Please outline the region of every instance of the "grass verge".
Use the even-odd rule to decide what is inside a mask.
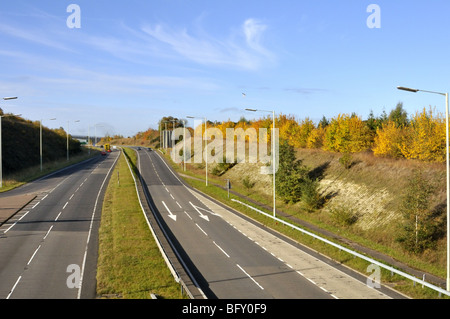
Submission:
[[[110,180],[105,195],[99,232],[99,253],[97,275],[97,294],[99,298],[136,299],[151,299],[151,293],[156,294],[158,298],[171,299],[179,299],[184,298],[179,285],[175,281],[166,264],[149,230],[137,197],[134,181],[126,161],[125,156],[121,154]],[[136,161],[135,152],[130,149],[124,148],[124,150],[132,161]]]

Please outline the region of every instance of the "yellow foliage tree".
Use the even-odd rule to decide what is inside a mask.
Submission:
[[[381,128],[377,128],[376,133],[374,140],[374,145],[373,149],[374,155],[383,157],[387,157],[400,158],[404,156],[402,152],[402,146],[408,135],[409,127],[399,126],[393,121],[389,121],[384,123]]]
[[[408,132],[408,138],[401,143],[401,151],[404,156],[409,159],[416,159],[433,162],[441,162],[445,161],[446,140],[445,120],[440,113],[434,114],[431,107],[427,113],[425,107],[421,113],[416,112],[411,121],[410,128]]]
[[[302,148],[306,148],[307,147],[308,139],[312,132],[315,128],[315,124],[314,123],[311,119],[307,118],[305,118],[305,119],[301,121],[299,125],[299,129],[295,139],[296,144],[295,142],[294,146]]]
[[[366,150],[370,148],[370,136],[368,127],[365,124],[358,116],[354,115],[350,116],[346,114],[339,114],[338,116],[332,119],[330,125],[327,126],[324,138],[324,149],[337,152],[348,152],[353,153]]]
[[[291,145],[295,147],[301,147],[298,142],[297,138],[299,134],[300,130],[300,126],[293,116],[288,117],[284,115],[280,115],[279,128],[279,137],[281,140],[285,140]]]
[[[312,149],[318,148],[322,148],[325,134],[325,130],[326,129],[321,126],[318,127],[313,129],[309,135],[307,139],[307,142],[306,147]]]

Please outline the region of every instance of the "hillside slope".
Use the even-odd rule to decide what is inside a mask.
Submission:
[[[339,161],[343,154],[319,150],[297,149],[297,156],[310,170],[310,175],[320,181],[320,193],[325,199],[324,205],[319,209],[313,212],[308,212],[303,209],[301,202],[294,204],[286,204],[277,198],[277,208],[290,215],[309,222],[373,249],[383,252],[416,268],[431,272],[445,278],[446,252],[445,235],[438,240],[437,248],[427,250],[421,254],[417,255],[404,251],[396,239],[400,225],[404,218],[400,210],[408,180],[415,170],[421,170],[428,181],[436,187],[431,200],[430,208],[438,215],[445,218],[446,192],[446,173],[444,164],[436,163],[427,163],[410,160],[395,160],[376,157],[369,153],[361,153],[353,154],[350,168],[346,169]],[[258,170],[261,164],[241,163],[236,165],[220,176],[221,180],[230,179],[235,190],[267,205],[272,207],[272,180],[271,175],[261,175]],[[335,212],[344,212],[352,214],[356,219],[351,225],[342,225],[332,216]],[[247,176],[255,183],[254,187],[247,191],[241,180]]]
[[[2,154],[4,175],[7,175],[29,167],[39,165],[40,161],[40,125],[39,121],[34,121],[26,120],[20,117],[12,116],[6,116],[2,118]],[[65,157],[67,153],[67,139],[66,132],[62,129],[52,130],[43,126],[42,131],[42,137],[43,161],[48,162],[57,160]],[[74,155],[81,152],[81,147],[79,141],[69,138],[69,144],[70,154]]]

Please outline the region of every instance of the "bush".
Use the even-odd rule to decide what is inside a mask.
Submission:
[[[255,186],[256,182],[254,181],[252,182],[249,177],[250,176],[245,176],[242,180],[242,182],[244,186],[247,190],[247,193],[249,193],[250,189],[251,189]]]
[[[357,221],[358,217],[356,212],[351,208],[344,206],[334,208],[330,209],[331,216],[336,225],[343,226],[350,226],[354,224]]]
[[[339,163],[346,169],[350,169],[351,165],[352,167],[353,159],[350,153],[346,152],[347,153],[344,153],[342,157],[339,159]]]
[[[323,203],[322,198],[320,195],[319,190],[319,183],[317,180],[313,180],[309,178],[305,178],[302,187],[302,194],[301,196],[302,202],[306,210],[310,212],[315,210],[321,207]]]

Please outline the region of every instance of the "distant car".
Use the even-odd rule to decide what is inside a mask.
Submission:
[[[138,147],[137,150],[141,150],[141,147]]]
[[[101,151],[101,155],[104,156],[107,154],[105,151]]]
[[[148,151],[152,151],[152,147],[151,149],[149,146]]]

